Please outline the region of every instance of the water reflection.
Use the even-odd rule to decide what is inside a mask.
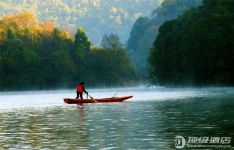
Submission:
[[[203,136],[230,137],[234,138],[234,133],[233,129],[234,121],[233,117],[234,113],[234,93],[225,91],[215,92],[199,91],[197,94],[189,91],[183,93],[171,92],[153,92],[146,91],[144,92],[139,92],[133,95],[139,96],[138,100],[129,101],[121,103],[89,104],[80,107],[76,105],[59,105],[44,107],[29,107],[9,109],[2,109],[0,112],[0,149],[160,149],[175,149],[174,142],[175,136],[180,135],[185,137],[194,136],[200,137]],[[159,97],[154,97],[151,95],[156,95]],[[233,140],[231,144],[234,146]]]

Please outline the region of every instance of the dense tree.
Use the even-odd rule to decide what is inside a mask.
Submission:
[[[165,0],[161,3],[161,7],[159,7],[154,10],[153,9],[152,15],[155,16],[155,21],[159,23],[157,24],[161,24],[168,20],[170,20],[178,17],[183,12],[186,10],[190,9],[191,7],[195,7],[202,4],[202,0]]]
[[[141,81],[142,79],[143,81],[147,74],[147,68],[149,64],[148,65],[147,59],[149,55],[149,50],[152,46],[156,36],[158,35],[158,30],[160,25],[166,21],[169,20],[176,18],[177,16],[181,14],[186,10],[199,5],[202,4],[202,0],[164,0],[161,4],[161,6],[156,8],[152,13],[153,18],[145,17],[139,17],[134,24],[130,33],[130,38],[128,39],[127,46],[126,50],[128,55],[133,63],[136,67],[138,72],[141,76]]]
[[[7,36],[9,40],[11,40],[15,38],[15,31],[11,26],[7,31]]]
[[[72,58],[77,67],[77,72],[75,78],[74,76],[74,80],[81,80],[85,81],[89,80],[88,72],[90,66],[89,65],[90,49],[91,44],[87,36],[86,35],[85,31],[81,28],[79,28],[76,33],[74,42],[73,47],[72,53]]]
[[[74,38],[63,28],[56,28],[53,22],[47,21],[40,23],[37,20],[33,15],[27,12],[14,16],[6,15],[0,22],[0,74],[1,78],[0,83],[0,90],[20,90],[66,88],[75,88],[79,82],[84,81],[90,86],[105,86],[105,87],[122,85],[126,86],[136,84],[137,82],[137,74],[128,58],[126,57],[125,50],[118,36],[114,34],[107,38],[110,43],[108,48],[102,48],[91,46],[91,42],[86,35],[85,31],[81,28],[78,29]]]
[[[233,42],[234,32],[233,28],[234,10],[233,12],[234,3],[227,1],[207,1],[205,0],[203,5],[197,8],[193,8],[190,10],[183,13],[183,15],[174,20],[166,22],[159,28],[159,34],[151,50],[149,61],[151,65],[150,70],[150,78],[157,78],[158,83],[162,85],[178,85],[176,84],[201,86],[206,85],[233,85],[234,83],[233,71],[232,67],[234,64]]]
[[[138,39],[140,39],[144,34],[144,33],[149,26],[150,19],[147,17],[142,17],[138,18],[136,22],[134,24],[131,32],[130,33],[130,37],[127,44],[127,49],[130,50],[136,51],[136,50],[138,47]]]
[[[123,45],[120,41],[119,36],[115,34],[110,34],[109,36],[105,34],[102,41],[102,47],[97,49],[94,49],[93,51],[96,57],[94,59],[94,70],[98,71],[98,72],[94,74],[97,74],[99,79],[100,79],[102,85],[107,86],[125,86],[130,83],[134,83],[138,78],[138,76],[134,67],[130,62],[126,55],[125,49]],[[100,71],[104,73],[100,74],[99,73]],[[105,72],[101,71],[103,70],[107,70]]]
[[[85,53],[89,52],[90,50],[91,43],[90,42],[86,35],[84,30],[81,28],[80,27],[77,31],[77,32],[75,36],[74,46],[75,50],[77,50],[84,54]]]

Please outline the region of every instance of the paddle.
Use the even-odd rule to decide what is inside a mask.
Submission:
[[[95,103],[98,103],[94,98],[87,94]]]
[[[111,98],[115,98],[113,97],[118,93],[114,93],[116,94]]]

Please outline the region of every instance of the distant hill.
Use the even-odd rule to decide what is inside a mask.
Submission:
[[[7,14],[16,14],[27,11],[34,13],[40,21],[49,20],[56,23],[57,26],[62,28],[63,27],[73,35],[74,35],[78,28],[81,27],[84,29],[88,37],[91,41],[93,45],[100,45],[102,39],[105,33],[108,34],[113,33],[119,35],[121,41],[124,43],[128,40],[131,29],[135,21],[141,16],[150,16],[153,10],[159,6],[162,0],[97,0],[45,0],[41,1],[31,0],[11,0],[6,2],[5,0],[0,0],[0,17]]]

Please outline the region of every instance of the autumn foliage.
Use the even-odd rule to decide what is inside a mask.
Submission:
[[[43,22],[38,22],[38,20],[30,11],[16,15],[7,15],[2,17],[0,21],[0,66],[1,73],[0,90],[17,90],[68,88],[73,88],[81,81],[85,81],[90,86],[99,86],[103,87],[127,85],[135,84],[137,80],[137,75],[126,55],[124,49],[119,49],[120,55],[116,54],[116,50],[110,51],[110,52],[101,47],[100,48],[92,46],[90,41],[86,35],[85,31],[81,28],[78,29],[74,38],[63,28],[57,28],[53,22],[46,20]],[[105,62],[101,59],[96,60],[101,56],[99,56],[98,52],[102,52],[104,56],[110,58],[110,62]],[[105,68],[106,63],[110,63],[114,61],[115,65]],[[108,76],[103,80],[100,75],[105,75],[108,71]],[[122,61],[115,61],[121,58],[124,60],[125,65],[122,65]],[[117,75],[119,79],[113,79],[113,77]],[[99,70],[97,70],[97,64],[93,61],[97,61]],[[109,73],[109,69],[111,69],[112,73]],[[119,65],[123,66],[120,68],[118,67]],[[119,69],[114,69],[116,66]]]

